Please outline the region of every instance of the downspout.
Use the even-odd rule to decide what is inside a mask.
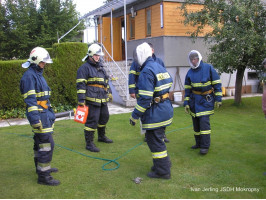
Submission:
[[[95,41],[98,41],[97,34],[97,26],[98,28],[97,23],[97,16],[94,16],[95,32]]]
[[[127,56],[127,28],[126,24],[127,25],[126,10],[126,0],[124,0],[124,28],[125,26],[124,30],[125,46],[125,58],[126,70],[126,74],[128,78],[128,71]],[[127,82],[126,87],[126,99],[129,100],[128,84],[128,80]]]
[[[111,55],[113,59],[113,21],[112,14],[113,8],[111,8]]]

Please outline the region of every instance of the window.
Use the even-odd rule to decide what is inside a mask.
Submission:
[[[258,80],[258,74],[255,72],[248,72],[248,80]]]
[[[130,25],[130,39],[135,39],[135,18],[131,17],[129,17]]]
[[[151,8],[147,8],[146,11],[146,35],[147,37],[151,36]]]

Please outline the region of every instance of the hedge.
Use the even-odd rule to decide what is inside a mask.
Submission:
[[[77,70],[82,63],[81,59],[84,57],[87,52],[87,44],[83,43],[62,43],[58,44],[54,44],[51,48],[47,49],[51,56],[53,60],[53,64],[47,64],[44,70],[44,76],[48,84],[52,91],[51,101],[53,105],[57,106],[60,105],[73,105],[73,106],[77,104],[76,86],[76,74]],[[27,60],[13,60],[11,61],[0,61],[0,109],[8,110],[16,108],[24,108],[25,104],[19,88],[21,78],[23,74],[27,69],[22,68],[21,64]]]

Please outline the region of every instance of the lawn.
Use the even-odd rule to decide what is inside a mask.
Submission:
[[[58,199],[158,199],[183,199],[187,198],[192,199],[196,198],[205,199],[214,198],[247,199],[257,199],[266,198],[266,153],[265,149],[266,135],[266,123],[261,107],[261,97],[253,97],[251,98],[243,98],[243,103],[240,107],[233,106],[233,100],[225,100],[222,107],[215,111],[215,115],[211,116],[211,147],[208,154],[204,156],[200,155],[198,150],[194,150],[190,148],[194,143],[193,131],[191,117],[184,113],[183,107],[174,109],[174,120],[172,125],[167,128],[167,138],[171,141],[166,145],[172,164],[171,172],[172,178],[169,180],[151,179],[146,176],[152,165],[152,158],[147,144],[143,142],[144,136],[140,134],[139,126],[133,127],[129,125],[130,114],[111,115],[107,128],[107,136],[114,140],[114,144],[95,143],[102,151],[98,153],[93,153],[86,150],[83,131],[84,126],[71,120],[57,121],[55,127],[54,140],[56,144],[53,157],[52,166],[59,168],[59,172],[51,175],[61,181],[61,185],[54,187],[37,184],[37,176],[35,172],[33,160],[33,142],[31,130],[29,125],[0,128],[0,199]],[[137,177],[143,178],[142,182],[137,184],[131,180]]]

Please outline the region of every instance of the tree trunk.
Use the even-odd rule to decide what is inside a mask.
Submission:
[[[243,78],[245,70],[245,67],[242,68],[242,67],[238,69],[237,72],[236,76],[235,89],[235,103],[236,105],[240,105],[241,101],[242,85]]]

